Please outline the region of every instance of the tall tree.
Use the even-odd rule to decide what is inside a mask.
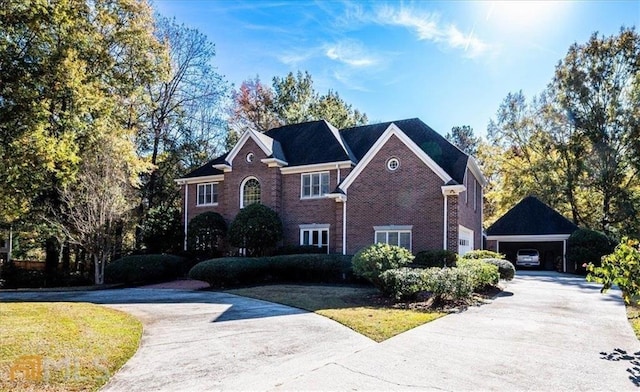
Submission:
[[[338,128],[344,128],[366,124],[368,120],[366,115],[345,102],[336,91],[330,90],[324,95],[319,94],[314,90],[312,76],[308,72],[289,73],[286,77],[273,77],[272,89],[261,83],[258,77],[245,81],[234,95],[233,104],[229,120],[229,124],[236,135],[247,129],[263,132],[278,126],[303,122],[325,119]]]
[[[473,127],[466,125],[461,126],[456,126],[452,127],[451,132],[446,134],[446,139],[450,141],[464,152],[468,154],[473,156],[477,155],[477,152],[480,141],[481,138],[475,137]]]

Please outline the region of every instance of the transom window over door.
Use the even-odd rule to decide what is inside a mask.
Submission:
[[[208,183],[206,184],[197,184],[197,205],[199,206],[212,205],[216,205],[218,202],[218,198],[217,183]]]
[[[300,225],[300,245],[316,246],[324,250],[324,252],[329,253],[329,225],[324,225],[314,224],[312,225]]]
[[[412,226],[397,226],[394,225],[390,226],[374,226],[375,233],[375,237],[374,239],[375,243],[384,243],[403,247],[411,251],[412,243]]]
[[[241,187],[240,208],[244,208],[244,207],[252,204],[261,203],[261,189],[259,181],[254,177],[249,177],[243,181]]]
[[[322,172],[318,173],[302,174],[301,189],[301,198],[307,198],[320,197],[328,193],[329,193],[329,172]]]

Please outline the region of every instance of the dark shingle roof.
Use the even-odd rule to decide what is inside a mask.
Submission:
[[[343,161],[348,161],[349,157],[340,143],[336,138],[326,122],[324,120],[288,125],[270,130],[264,134],[279,142],[286,161],[290,167],[293,166]]]
[[[220,164],[225,163],[225,158],[226,160],[227,152],[225,154],[219,157],[192,171],[182,177],[183,178],[189,178],[209,176],[214,175],[223,174],[223,171],[220,170],[213,167],[214,164]]]
[[[537,235],[570,234],[579,228],[569,220],[534,196],[528,196],[521,201],[512,208],[487,229],[487,235],[491,236],[502,235]]]
[[[423,122],[417,118],[409,119],[363,126],[342,130],[341,133],[344,138],[358,160],[362,158],[388,127],[392,122],[399,128],[444,170],[453,180],[459,184],[463,184],[468,158],[468,156]]]

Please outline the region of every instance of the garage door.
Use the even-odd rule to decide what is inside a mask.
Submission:
[[[458,251],[459,255],[463,255],[469,251],[473,250],[474,246],[473,239],[473,231],[463,226],[459,226],[458,241],[459,239]]]

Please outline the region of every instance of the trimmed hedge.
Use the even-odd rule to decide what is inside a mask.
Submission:
[[[333,283],[349,281],[353,280],[351,269],[351,256],[319,254],[308,254],[304,255],[287,255],[267,257],[228,257],[204,261],[194,266],[189,272],[189,278],[205,281],[215,288],[226,288],[246,285],[281,282],[312,283]]]
[[[105,266],[105,283],[123,283],[127,284],[138,283],[151,283],[172,280],[183,275],[187,266],[187,259],[177,256],[162,254],[154,254],[150,255],[140,255],[128,256],[110,263]]]
[[[384,290],[384,284],[380,277],[383,272],[387,270],[401,267],[410,263],[414,258],[410,251],[402,247],[381,243],[377,243],[362,249],[355,254],[352,260],[353,271],[356,275],[369,281],[379,289]]]
[[[499,272],[499,268],[495,265],[487,263],[482,260],[470,259],[460,259],[458,263],[458,269],[465,269],[470,271],[473,286],[473,290],[481,290],[494,285],[498,284],[500,277]]]
[[[448,250],[438,249],[436,250],[429,250],[421,251],[417,253],[413,262],[413,266],[420,268],[443,267],[455,267],[457,262],[458,256],[455,252]]]
[[[479,260],[486,263],[492,264],[498,267],[498,271],[501,279],[508,280],[508,281],[513,279],[515,275],[516,271],[514,265],[510,261],[502,259],[484,258]]]
[[[274,255],[287,255],[308,254],[326,254],[326,250],[323,249],[317,246],[311,245],[289,245],[287,246],[282,246],[276,249]]]
[[[505,255],[503,254],[488,250],[481,250],[473,250],[466,253],[461,258],[468,259],[505,259]]]

